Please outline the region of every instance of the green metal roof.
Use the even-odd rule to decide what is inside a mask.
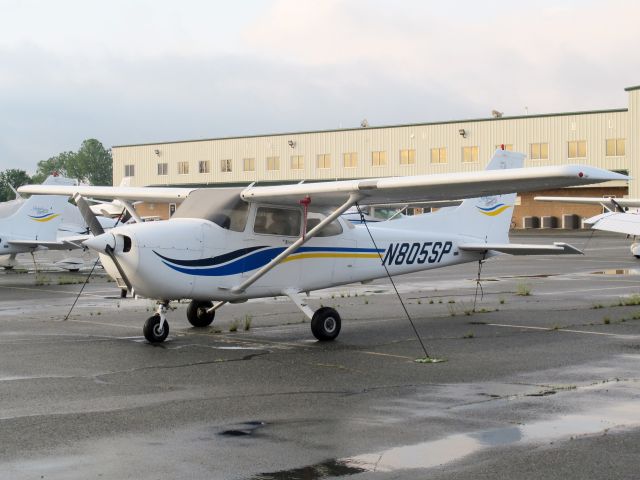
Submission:
[[[633,86],[625,88],[624,90],[627,91],[637,90],[640,89],[640,85],[635,85],[637,86]]]
[[[516,120],[523,119],[583,115],[627,112],[628,108],[618,109],[566,112],[513,116],[494,118],[495,117],[460,120],[455,120],[436,122],[375,126],[350,128],[291,132],[238,136],[171,141],[143,143],[138,144],[116,145],[111,148],[118,148],[167,145],[168,144],[189,143],[213,141],[247,139],[264,137],[287,136],[313,134],[322,133],[345,132],[361,130],[373,130],[389,128],[412,127],[429,126],[478,122],[493,121]],[[630,90],[640,88],[640,86],[635,87],[630,87],[624,90]]]

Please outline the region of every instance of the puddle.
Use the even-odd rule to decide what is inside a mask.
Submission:
[[[438,440],[425,442],[413,445],[397,447],[378,452],[331,460],[312,465],[289,470],[254,475],[250,480],[268,480],[297,479],[312,480],[333,477],[343,477],[366,472],[389,472],[412,469],[426,469],[456,461],[487,448],[519,444],[547,442],[579,436],[592,435],[605,432],[613,428],[640,426],[640,406],[635,402],[625,402],[608,406],[604,406],[584,413],[561,416],[554,419],[527,424],[454,435]]]
[[[223,436],[235,437],[248,436],[252,436],[259,429],[265,426],[267,423],[260,421],[249,421],[238,425],[234,425],[233,428],[226,429],[218,433]]]
[[[605,270],[590,272],[591,275],[628,275],[626,276],[635,275],[640,275],[640,269],[607,269]]]

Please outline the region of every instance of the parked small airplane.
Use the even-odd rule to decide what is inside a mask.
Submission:
[[[42,227],[41,232],[36,235],[33,222],[29,220],[30,205],[39,205],[43,198],[23,199],[15,189],[17,199],[0,203],[0,239],[8,240],[15,238],[9,242],[3,242],[0,246],[0,267],[7,269],[13,268],[17,265],[16,256],[21,253],[28,253],[43,249],[69,250],[82,248],[81,242],[89,238],[88,228],[77,207],[69,203],[68,196],[63,195],[58,199],[47,199],[56,209],[55,217],[44,217],[38,220]],[[42,185],[57,186],[77,186],[77,181],[54,174],[51,174]],[[117,220],[99,215],[98,220],[104,229],[111,228],[116,225]],[[66,269],[77,269],[75,263],[62,261],[59,266]],[[120,205],[120,214],[125,207]],[[57,228],[51,232],[53,225]]]
[[[601,182],[628,177],[613,172],[586,166],[569,166],[522,168],[523,154],[497,150],[486,171],[258,187],[193,189],[171,188],[25,186],[18,191],[29,193],[51,193],[73,195],[94,236],[83,244],[98,252],[107,272],[142,296],[159,300],[157,313],[145,322],[143,332],[149,342],[163,342],[170,331],[166,316],[169,300],[191,298],[186,317],[193,326],[202,327],[210,325],[218,308],[227,303],[239,303],[258,297],[288,296],[311,321],[312,334],[320,341],[334,340],[341,330],[341,317],[335,309],[325,306],[313,312],[302,297],[302,293],[348,283],[368,281],[386,276],[479,261],[502,252],[517,255],[575,253],[579,251],[567,244],[539,245],[509,244],[508,232],[517,191],[527,191]],[[95,220],[83,197],[159,201],[184,200],[171,220],[118,226],[105,234]],[[442,208],[438,212],[356,227],[339,216],[353,205],[443,200],[467,198],[457,207]]]
[[[25,253],[52,246],[57,246],[61,243],[57,240],[58,229],[62,222],[62,214],[68,203],[68,197],[56,195],[38,195],[25,200],[9,215],[0,219],[0,255],[14,255],[20,253]]]
[[[636,237],[640,236],[640,215],[637,209],[640,208],[640,199],[605,197],[601,198],[595,197],[563,197],[537,196],[533,198],[537,201],[599,205],[601,205],[607,212],[583,220],[585,224],[590,225],[592,229],[597,230],[620,233]],[[630,247],[631,252],[636,258],[640,258],[640,242],[634,241]],[[630,211],[630,209],[636,209],[636,211]]]

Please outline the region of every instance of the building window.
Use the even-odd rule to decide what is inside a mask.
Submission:
[[[158,163],[157,166],[157,174],[160,175],[168,175],[168,163]]]
[[[177,163],[178,169],[178,174],[183,175],[189,174],[189,163],[186,161],[181,161]]]
[[[372,154],[371,158],[371,162],[372,166],[383,166],[387,164],[387,158],[386,151],[373,151]]]
[[[447,163],[447,150],[444,146],[440,148],[432,148],[431,151],[431,163],[438,164],[442,164]]]
[[[411,165],[416,163],[416,153],[415,149],[404,149],[400,150],[400,164],[403,165]]]
[[[507,151],[513,151],[513,144],[500,144],[499,144],[495,146],[495,150],[502,149],[502,146],[504,145],[504,150]]]
[[[199,161],[199,173],[204,174],[210,173],[210,162],[208,161]]]
[[[266,157],[266,169],[269,170],[279,170],[280,166],[279,157],[276,156]]]
[[[625,139],[620,138],[618,139],[606,139],[606,156],[625,156]]]
[[[317,168],[325,169],[331,167],[331,155],[329,154],[320,154],[318,155],[317,156]]]
[[[463,147],[463,157],[462,161],[465,163],[477,162],[478,160],[478,146],[472,146],[468,147]]]
[[[585,139],[580,141],[568,141],[568,158],[586,158],[586,143]]]
[[[243,161],[243,170],[246,171],[255,171],[255,158],[244,158]]]
[[[533,160],[548,160],[549,157],[548,152],[548,143],[531,143],[530,146],[530,158]]]
[[[357,152],[350,152],[348,153],[344,153],[343,155],[344,167],[347,168],[353,168],[357,167],[358,156]]]
[[[304,167],[304,156],[302,155],[292,155],[291,158],[291,169],[303,169]]]
[[[222,159],[220,163],[221,168],[220,172],[232,172],[232,160],[230,159]]]
[[[132,165],[124,165],[124,176],[126,177],[130,177],[134,176],[135,173],[134,172],[135,170],[134,165],[130,164]]]

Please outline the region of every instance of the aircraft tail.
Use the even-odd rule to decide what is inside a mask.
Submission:
[[[33,195],[23,202],[19,209],[10,216],[0,219],[0,231],[5,232],[5,234],[17,238],[32,239],[46,241],[55,241],[57,237],[57,232],[62,220],[65,207],[68,203],[68,197],[57,195]]]
[[[385,227],[396,228],[427,230],[441,233],[448,232],[468,236],[485,243],[508,243],[508,235],[517,194],[495,195],[466,199],[458,206],[443,208],[435,212],[391,221]],[[486,170],[521,168],[524,162],[524,154],[497,149]]]

